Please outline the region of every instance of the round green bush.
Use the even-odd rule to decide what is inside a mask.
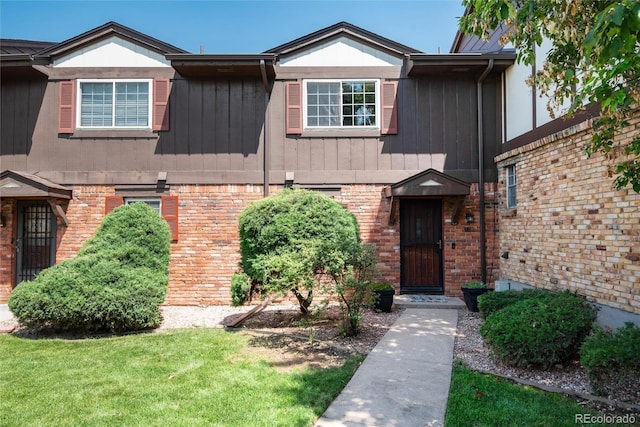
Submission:
[[[171,234],[168,225],[153,209],[142,202],[117,208],[105,218],[93,237],[87,241],[76,257],[44,270],[32,281],[24,282],[17,286],[9,299],[9,307],[23,325],[33,328],[48,327],[58,331],[73,331],[82,332],[105,331],[119,332],[152,328],[158,326],[161,320],[159,308],[165,297],[168,280],[168,270]]]
[[[241,264],[244,271],[259,287],[262,292],[280,294],[292,291],[299,301],[304,312],[309,303],[318,274],[339,274],[359,256],[361,249],[358,224],[354,216],[347,209],[334,199],[315,191],[299,189],[287,189],[277,194],[260,200],[249,205],[239,216],[239,228],[241,255]],[[302,296],[301,291],[309,292],[306,297]]]
[[[563,364],[576,356],[582,343],[591,330],[595,317],[595,310],[584,298],[566,291],[561,293],[554,293],[553,298],[525,299],[510,305],[489,315],[479,331],[496,356],[506,364],[519,367],[548,369],[558,364]]]

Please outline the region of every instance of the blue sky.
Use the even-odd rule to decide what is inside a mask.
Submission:
[[[59,42],[75,36],[110,21],[114,21],[193,53],[198,53],[202,44],[206,53],[259,53],[341,21],[345,21],[395,41],[428,53],[448,52],[457,31],[457,19],[465,12],[460,0],[367,1],[361,0],[269,1],[216,1],[210,0],[188,1],[131,1],[123,0],[101,1],[60,1],[0,0],[0,37],[9,38]]]

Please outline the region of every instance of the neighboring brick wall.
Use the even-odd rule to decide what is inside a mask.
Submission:
[[[232,275],[239,270],[239,255],[238,217],[250,202],[262,198],[263,186],[247,185],[171,185],[171,195],[179,197],[179,240],[171,244],[170,281],[165,303],[171,305],[227,305],[231,303],[230,286]],[[378,280],[392,282],[399,290],[400,278],[400,240],[399,203],[394,204],[396,223],[389,225],[391,199],[384,196],[384,185],[345,185],[335,198],[352,212],[358,221],[363,241],[376,244],[379,261]],[[456,226],[450,223],[455,199],[445,198],[443,205],[444,239],[444,260],[443,270],[446,295],[460,295],[460,285],[467,281],[480,279],[479,240],[479,214],[477,185],[472,185],[471,195],[465,198]],[[104,217],[105,197],[116,194],[114,186],[74,186],[72,199],[66,209],[69,227],[58,226],[57,263],[75,256],[84,243],[93,235]],[[487,225],[487,265],[490,279],[492,270],[496,270],[497,239],[492,231],[497,228],[493,214],[495,184],[486,184]],[[6,301],[11,291],[12,264],[9,260],[10,253],[8,231],[13,227],[9,224],[2,230],[1,253],[2,257],[0,295]],[[3,200],[3,214],[11,220],[16,204]],[[463,219],[467,212],[473,213],[476,222],[467,225]],[[281,190],[273,185],[269,193],[274,194]]]
[[[595,302],[634,313],[640,313],[640,196],[629,189],[614,191],[612,173],[614,161],[599,152],[587,158],[584,147],[591,137],[591,123],[587,121],[554,135],[542,139],[497,157],[501,180],[501,203],[500,253],[509,252],[509,259],[500,259],[500,276],[505,279],[550,289],[569,289],[587,297]],[[515,163],[517,180],[517,210],[505,209],[505,167]],[[637,134],[640,130],[640,118],[636,118],[618,137],[619,141]]]

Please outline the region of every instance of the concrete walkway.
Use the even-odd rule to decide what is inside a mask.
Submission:
[[[316,423],[316,427],[330,427],[347,426],[351,427],[370,426],[380,427],[395,426],[407,427],[428,426],[443,426],[449,391],[455,335],[459,310],[452,308],[407,308],[358,369],[348,384]]]

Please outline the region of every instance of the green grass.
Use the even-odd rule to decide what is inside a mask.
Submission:
[[[76,340],[54,339],[26,339],[8,335],[0,335],[0,425],[5,426],[288,426],[308,426],[321,414],[349,380],[362,358],[353,358],[340,368],[279,372],[267,362],[241,352],[248,344],[248,338],[242,334],[210,329],[195,329],[168,332]]]
[[[580,405],[574,400],[558,394],[544,392],[535,388],[514,384],[500,377],[476,372],[462,366],[454,366],[450,391],[445,427],[470,426],[525,426],[529,427],[540,426],[546,427],[575,425],[576,414],[594,413]]]

